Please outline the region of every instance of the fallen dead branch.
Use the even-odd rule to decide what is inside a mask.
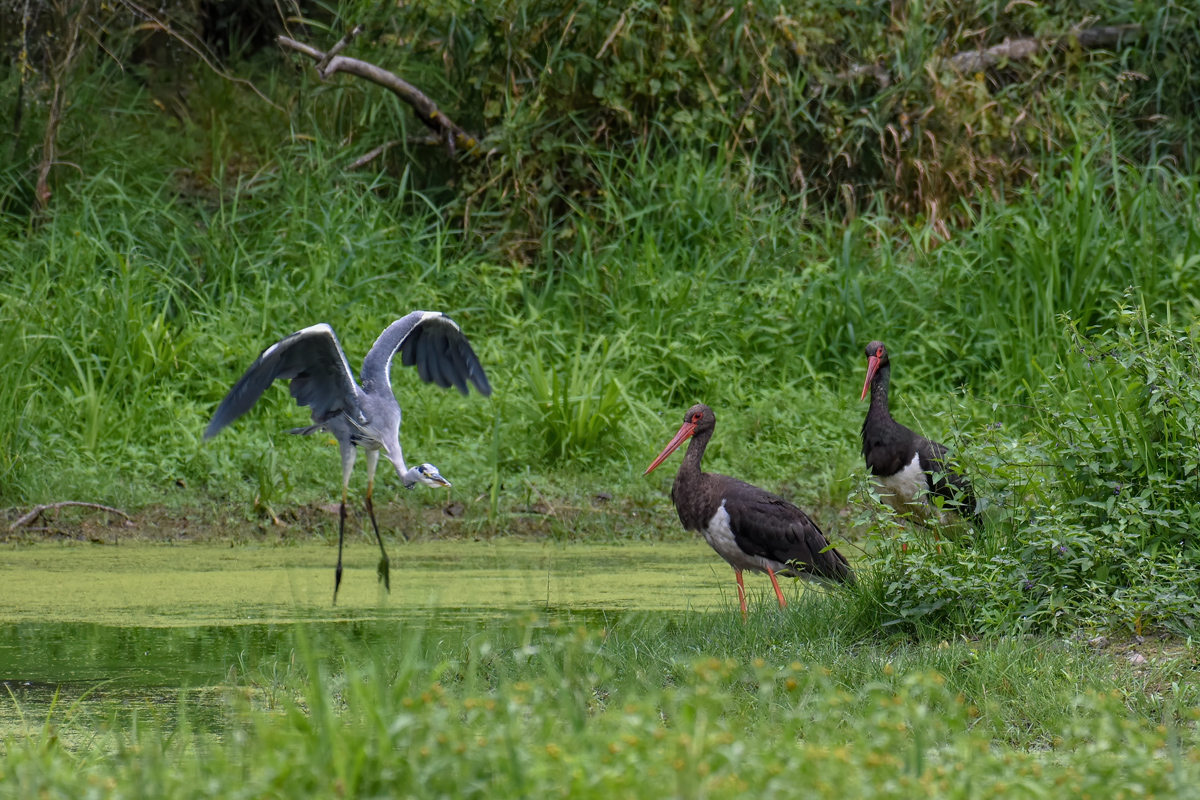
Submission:
[[[360,168],[366,165],[381,155],[395,145],[399,144],[399,140],[392,140],[381,145],[373,149],[350,164],[345,169],[352,170]],[[440,143],[439,140],[434,143]]]
[[[412,108],[422,123],[438,136],[432,141],[445,146],[452,157],[459,151],[471,152],[477,148],[479,140],[456,124],[425,94],[393,73],[365,61],[338,55],[354,38],[360,29],[355,28],[327,53],[282,35],[277,37],[278,44],[308,56],[317,62],[318,77],[324,81],[339,72],[355,75],[390,90]],[[364,165],[379,154],[372,151],[371,158],[360,159]],[[419,143],[430,143],[431,139],[423,139]]]
[[[935,62],[938,67],[952,69],[960,73],[972,73],[993,67],[1003,62],[1025,60],[1058,47],[1069,47],[1074,42],[1084,49],[1096,49],[1114,46],[1137,39],[1145,35],[1144,26],[1136,24],[1079,28],[1062,37],[1007,39],[1001,43],[985,49],[963,51]],[[860,77],[867,76],[874,78],[881,88],[886,88],[892,84],[892,76],[885,67],[878,64],[856,65],[831,77],[828,83],[835,85],[849,83]]]
[[[1118,45],[1122,42],[1139,38],[1144,32],[1142,25],[1137,24],[1114,26],[1102,26],[1076,30],[1066,36],[1056,39],[1043,39],[1031,38],[1011,40],[1007,39],[1000,44],[986,49],[961,52],[944,60],[942,64],[960,72],[974,72],[994,66],[1003,61],[1015,61],[1027,59],[1058,46],[1070,46],[1072,39],[1085,49],[1094,49]]]
[[[122,516],[127,520],[131,519],[127,513],[115,508],[99,504],[75,501],[65,501],[61,502],[39,505],[10,525],[9,530],[11,532],[34,521],[45,511],[54,510],[65,507],[84,507],[104,511]]]

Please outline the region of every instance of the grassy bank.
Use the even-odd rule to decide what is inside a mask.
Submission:
[[[863,614],[871,623],[970,631],[1077,624],[1192,626],[1199,617],[1192,564],[1200,509],[1187,383],[1196,376],[1191,333],[1200,276],[1197,180],[1187,158],[1149,159],[1157,134],[1133,135],[1126,114],[1095,93],[1119,65],[1096,50],[1089,71],[1056,73],[1045,101],[1057,120],[1082,119],[1078,135],[1020,155],[1037,179],[996,183],[953,205],[953,216],[900,212],[883,190],[850,204],[817,204],[820,195],[775,190],[782,162],[667,126],[625,144],[561,138],[538,152],[588,172],[587,190],[530,162],[539,183],[512,205],[466,186],[484,172],[441,173],[415,157],[350,171],[346,145],[377,134],[395,108],[356,87],[313,90],[287,68],[264,57],[242,65],[277,109],[240,84],[195,72],[172,113],[151,70],[133,75],[105,65],[74,77],[60,145],[78,157],[78,175],[53,181],[52,208],[18,203],[27,181],[19,163],[4,173],[12,188],[0,228],[0,498],[10,508],[48,500],[93,500],[143,510],[142,522],[231,510],[250,525],[283,518],[299,532],[327,529],[308,509],[336,500],[337,466],[331,439],[298,439],[283,432],[308,421],[280,386],[213,443],[199,441],[212,409],[256,354],[283,335],[321,320],[334,325],[355,366],[383,326],[414,307],[445,310],[465,327],[497,389],[490,401],[438,391],[397,370],[407,459],[434,462],[455,485],[451,498],[382,481],[402,520],[438,532],[441,506],[465,536],[529,531],[520,516],[537,510],[551,522],[534,527],[557,538],[654,536],[664,527],[631,522],[639,512],[671,520],[664,473],[640,477],[685,408],[699,399],[716,408],[720,427],[705,464],[795,498],[837,538],[864,538],[863,565],[879,593]],[[913,547],[914,559],[895,561],[894,538],[924,539],[878,514],[857,456],[863,343],[882,337],[895,357],[894,410],[900,420],[954,448],[985,498],[988,526],[971,549]],[[889,69],[949,55],[955,42],[917,41],[930,26],[916,13],[903,48],[892,31],[875,31],[855,47],[893,54]],[[1188,67],[1186,35],[1175,62],[1155,50],[1165,28],[1144,28],[1151,49],[1125,53],[1162,79]],[[523,88],[505,112],[510,134],[538,124]],[[630,30],[675,36],[680,19],[630,13]],[[904,84],[911,97],[962,81],[929,75]],[[761,102],[794,111],[795,85],[779,83]],[[474,52],[455,69],[488,70],[494,56]],[[359,45],[366,56],[392,41],[378,28]],[[750,10],[745,23],[761,37],[774,22]],[[435,6],[426,33],[458,13]],[[651,121],[668,112],[658,100],[639,106]],[[1187,123],[1167,138],[1187,151]],[[620,513],[591,515],[605,501]]]
[[[751,790],[773,796],[975,797],[984,792],[1027,798],[1062,792],[1095,797],[1188,796],[1196,772],[1188,692],[1165,697],[1158,688],[1191,668],[1187,650],[1132,669],[1122,655],[1095,654],[1088,645],[1044,640],[946,643],[936,650],[901,645],[871,646],[842,639],[804,604],[786,616],[761,607],[744,626],[732,608],[724,615],[629,616],[603,627],[553,615],[452,629],[409,626],[364,649],[345,642],[330,653],[301,635],[290,658],[241,665],[231,672],[221,716],[163,707],[156,711],[112,710],[109,730],[87,736],[103,709],[65,704],[7,737],[0,789],[7,796],[67,795],[204,797],[445,793],[451,796],[740,796]]]
[[[974,224],[943,243],[934,229],[871,213],[846,221],[815,217],[790,203],[734,191],[727,166],[686,153],[664,162],[641,150],[616,157],[603,202],[586,214],[569,215],[531,263],[507,258],[498,243],[473,239],[403,180],[349,175],[302,141],[282,149],[252,175],[234,176],[212,195],[183,191],[179,177],[118,166],[83,183],[35,228],[9,222],[0,241],[5,369],[0,370],[0,496],[10,505],[66,499],[185,509],[217,503],[259,520],[336,499],[338,467],[331,439],[298,439],[283,432],[308,421],[282,388],[272,388],[248,417],[209,444],[199,438],[212,409],[258,352],[281,336],[322,319],[333,324],[355,365],[384,324],[413,308],[443,309],[464,325],[497,390],[489,401],[436,390],[399,369],[394,382],[406,414],[402,438],[408,459],[434,462],[455,485],[456,511],[487,536],[510,529],[514,514],[540,506],[592,507],[603,493],[631,516],[640,509],[672,518],[664,493],[671,476],[640,477],[686,406],[700,399],[716,408],[720,427],[705,464],[776,490],[813,509],[834,537],[894,532],[872,512],[857,451],[863,340],[883,337],[895,356],[894,409],[898,419],[957,448],[990,505],[986,553],[1013,552],[1002,573],[985,573],[951,551],[905,567],[903,580],[881,580],[883,621],[929,616],[970,629],[1102,614],[1110,625],[1192,625],[1191,519],[1199,505],[1186,467],[1193,438],[1186,416],[1147,394],[1162,366],[1158,349],[1104,385],[1080,379],[1079,342],[1135,316],[1147,331],[1183,332],[1196,311],[1197,180],[1164,167],[1136,170],[1110,161],[1103,150],[1079,151],[1033,189],[973,209]],[[1111,397],[1126,418],[1158,421],[1130,428],[1120,421],[1087,438],[1101,397]],[[420,520],[445,497],[417,491],[399,501],[409,519]],[[1086,358],[1126,362],[1136,337],[1096,347]],[[1194,374],[1187,333],[1171,366],[1180,387]],[[1073,568],[1064,572],[1029,554],[1062,552],[1070,538]],[[1138,488],[1114,513],[1104,495],[1120,485]],[[1073,416],[1081,436],[1055,439],[1063,415]],[[1116,443],[1156,458],[1109,459]],[[1076,465],[1096,462],[1091,482],[1071,478]],[[142,166],[167,156],[147,146]],[[1104,510],[1079,516],[1081,501]]]
[[[353,52],[409,75],[475,130],[491,129],[484,159],[399,143],[365,169],[348,168],[367,149],[408,134],[412,121],[395,98],[347,78],[313,85],[287,61],[229,37],[230,69],[256,86],[141,60],[164,28],[123,3],[73,6],[76,19],[127,33],[79,38],[82,56],[61,70],[67,13],[36,2],[31,50],[0,50],[0,106],[18,110],[0,165],[0,502],[7,522],[32,503],[77,499],[121,506],[133,521],[66,508],[40,529],[10,534],[1,553],[1,797],[594,796],[1149,797],[1197,794],[1195,630],[1200,623],[1200,216],[1194,154],[1196,29],[1191,7],[938,3],[872,8],[818,2],[797,18],[780,4],[572,5],[484,1],[328,8],[296,34],[327,47],[346,22],[368,26]],[[454,492],[405,491],[384,471],[376,496],[393,563],[390,598],[374,582],[375,545],[361,518],[351,520],[342,603],[330,607],[339,472],[334,441],[285,433],[310,421],[280,385],[211,443],[199,438],[218,401],[263,347],[318,320],[332,323],[355,368],[382,327],[413,308],[444,310],[464,327],[496,390],[489,400],[421,385],[413,369],[394,370],[406,459],[437,464]],[[678,525],[667,494],[673,463],[646,479],[641,473],[696,400],[715,408],[719,425],[705,467],[753,481],[807,507],[852,560],[859,580],[833,590],[786,586],[792,605],[780,611],[764,581],[751,580],[752,614],[741,621],[726,564]],[[983,500],[984,528],[955,540],[902,523],[872,497],[859,450],[864,343],[878,337],[893,354],[892,411],[900,421],[950,446]],[[957,52],[1013,35],[1054,40],[1041,54],[964,76],[938,67]],[[1114,50],[1081,47],[1072,29],[1098,11],[1104,23],[1138,25],[1137,38]],[[38,170],[54,86],[64,89],[54,164]],[[854,64],[876,64],[878,72],[838,82]]]
[[[1099,325],[1131,285],[1148,312],[1189,319],[1198,275],[1195,180],[1159,169],[1141,172],[1099,165],[1082,153],[1061,180],[979,211],[976,225],[936,248],[931,231],[876,217],[816,225],[787,206],[731,194],[720,169],[686,157],[664,164],[634,156],[624,164],[605,217],[574,217],[571,231],[533,265],[506,261],[483,243],[463,239],[416,194],[307,163],[297,153],[205,204],[176,193],[156,175],[115,173],[82,185],[76,197],[35,232],[8,226],[2,247],[5,370],[0,378],[3,499],[11,504],[75,496],[124,503],[170,502],[181,481],[204,498],[237,500],[330,497],[337,484],[333,452],[281,432],[305,419],[282,390],[270,391],[253,414],[215,442],[202,446],[198,435],[219,398],[258,352],[283,334],[320,320],[332,322],[355,365],[383,325],[414,307],[451,312],[471,337],[498,391],[490,402],[440,392],[398,371],[406,454],[436,463],[471,499],[489,492],[495,477],[511,492],[528,473],[588,474],[636,495],[650,490],[635,480],[684,406],[701,399],[716,408],[721,422],[710,464],[774,486],[793,484],[801,500],[841,502],[854,464],[862,339],[883,337],[896,355],[897,413],[940,438],[952,427],[927,413],[952,410],[964,425],[995,421],[1024,425],[1022,403],[1066,347],[1060,315]],[[971,398],[952,399],[963,385]]]

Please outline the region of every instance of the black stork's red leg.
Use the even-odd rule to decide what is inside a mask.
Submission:
[[[734,567],[735,574],[740,608],[743,620],[748,620],[748,612],[742,570]]]
[[[734,478],[700,471],[703,453],[715,430],[715,414],[707,405],[699,404],[689,409],[679,430],[644,473],[649,474],[686,440],[692,438],[672,487],[671,496],[682,524],[688,530],[699,531],[714,550],[734,568],[737,582],[740,608],[745,619],[747,611],[742,573],[745,569],[768,573],[782,609],[787,605],[775,574],[838,583],[852,581],[854,576],[845,557],[830,546],[822,531],[803,511],[782,498]]]
[[[781,609],[787,607],[787,602],[782,592],[773,569],[769,566],[766,566],[766,571],[770,579],[777,597]]]
[[[944,522],[948,519],[931,501],[931,494],[944,499],[943,507],[968,517],[978,526],[981,521],[975,510],[975,498],[971,484],[965,476],[952,468],[947,458],[947,449],[941,444],[919,435],[894,420],[889,411],[890,358],[883,342],[874,341],[866,347],[867,371],[860,402],[870,393],[871,401],[862,429],[862,454],[881,491],[881,499],[899,513],[908,515],[923,526],[933,520]],[[934,537],[940,552],[940,539],[935,528]]]

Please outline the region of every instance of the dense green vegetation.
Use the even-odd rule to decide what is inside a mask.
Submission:
[[[318,626],[311,635],[273,633],[280,655],[233,663],[217,715],[209,706],[189,708],[186,692],[171,706],[110,708],[67,697],[48,713],[32,714],[6,739],[0,786],[4,796],[290,797],[327,794],[368,797],[405,792],[451,796],[744,796],[749,790],[778,797],[978,797],[982,792],[1010,797],[1083,796],[1192,796],[1197,772],[1192,729],[1193,683],[1176,694],[1162,689],[1193,670],[1190,651],[1145,670],[1114,666],[1084,643],[1040,641],[946,642],[939,649],[854,642],[826,621],[833,600],[812,596],[785,615],[762,604],[744,626],[735,608],[716,614],[610,616],[607,622],[580,615],[527,616],[504,622],[382,626],[340,641]],[[189,648],[195,633],[170,636],[142,632],[123,637],[158,652]]]
[[[635,157],[601,211],[575,218],[577,235],[545,250],[537,266],[508,260],[465,239],[401,181],[380,197],[384,176],[354,178],[300,153],[202,205],[142,183],[147,175],[113,172],[73,187],[80,193],[32,233],[11,229],[4,242],[6,368],[0,381],[5,496],[15,502],[79,496],[122,504],[230,499],[256,506],[331,497],[337,486],[334,451],[282,433],[306,418],[277,390],[229,434],[203,445],[198,437],[211,410],[260,348],[315,319],[332,321],[355,363],[385,323],[411,308],[444,308],[465,326],[487,365],[498,393],[489,403],[421,386],[413,375],[398,374],[407,454],[436,463],[458,488],[472,507],[477,515],[502,511],[528,491],[526,480],[586,493],[596,486],[643,501],[655,497],[670,477],[647,483],[638,477],[684,406],[701,399],[717,409],[721,425],[707,464],[788,492],[804,503],[842,505],[856,482],[862,338],[882,336],[897,356],[897,416],[942,439],[952,434],[993,505],[1000,546],[1026,541],[1030,494],[1009,486],[1056,483],[1038,494],[1053,529],[1078,490],[1034,464],[1064,464],[1080,443],[1047,440],[1047,414],[1090,415],[1088,386],[1046,380],[1073,345],[1067,319],[1081,330],[1102,329],[1124,303],[1176,325],[1194,312],[1196,180],[1163,168],[1136,170],[1098,163],[1099,155],[1079,153],[1063,177],[974,211],[979,223],[934,248],[933,231],[866,214],[847,224],[806,225],[781,204],[731,194],[720,167],[684,154],[668,162]],[[1161,492],[1147,483],[1147,500],[1163,511],[1147,530],[1182,565],[1191,546],[1192,491]],[[1116,434],[1143,453],[1159,450],[1160,430],[1144,427]],[[1162,417],[1181,451],[1196,446],[1188,424]],[[1156,461],[1121,459],[1112,469],[1153,478]],[[1175,623],[1178,601],[1150,604],[1148,619]],[[999,582],[1010,587],[1033,579],[1020,558]],[[1004,454],[1009,471],[986,462],[986,449],[962,446],[978,439]],[[1142,584],[1144,573],[1121,566],[1119,588]],[[930,604],[903,599],[890,604],[906,614]],[[1118,619],[1131,623],[1141,612],[1118,602]],[[994,621],[1002,627],[1021,611],[1011,603]],[[1089,556],[1088,577],[1112,561]],[[1067,605],[1091,607],[1090,588]],[[1146,553],[1141,538],[1121,559]],[[943,596],[963,594],[954,583],[938,589]],[[1196,369],[1184,358],[1181,381]]]
[[[1195,162],[1198,30],[1195,4],[1081,3],[744,4],[458,3],[296,5],[305,21],[212,25],[211,4],[188,0],[149,21],[134,3],[27,4],[33,14],[1,8],[0,115],[11,109],[12,138],[0,141],[0,502],[11,508],[67,498],[112,503],[159,521],[175,513],[253,521],[228,542],[279,543],[253,563],[276,556],[302,532],[328,543],[335,527],[314,508],[274,535],[279,511],[334,500],[339,468],[330,442],[285,434],[308,420],[280,386],[212,443],[199,438],[220,397],[263,347],[316,320],[332,323],[355,367],[382,326],[413,308],[443,309],[465,328],[497,389],[491,400],[440,391],[397,369],[406,457],[435,463],[452,482],[460,530],[487,538],[522,532],[517,511],[604,507],[599,525],[554,514],[555,540],[662,538],[671,470],[640,476],[693,401],[714,406],[720,424],[705,465],[779,491],[809,509],[854,560],[859,582],[836,592],[805,592],[786,613],[760,603],[745,626],[733,611],[623,616],[599,600],[594,614],[504,618],[476,625],[396,622],[367,646],[291,633],[294,651],[240,661],[216,690],[223,704],[193,712],[186,697],[155,710],[13,701],[0,718],[25,714],[27,734],[6,727],[0,793],[9,796],[547,795],[1000,795],[1183,796],[1196,785],[1192,640],[1149,666],[1079,643],[1095,635],[1193,634],[1199,617],[1200,429],[1200,185]],[[950,446],[984,498],[985,529],[932,540],[873,501],[858,451],[864,342],[876,337],[892,351],[895,417]],[[366,28],[347,52],[393,69],[431,94],[457,122],[484,138],[477,152],[407,143],[421,127],[395,96],[342,74],[325,83],[266,43],[280,30],[326,49],[353,23]],[[949,59],[1010,37],[1044,36],[1040,53],[959,75]],[[440,515],[444,494],[400,489],[386,474],[380,493],[407,524]],[[48,602],[37,551],[6,563],[30,608]],[[1090,18],[1131,31],[1110,47],[1082,45],[1075,26]],[[171,545],[155,557],[182,563],[201,552]],[[123,582],[73,583],[73,599]],[[387,141],[396,144],[361,169],[351,164]],[[230,569],[209,591],[240,580]]]

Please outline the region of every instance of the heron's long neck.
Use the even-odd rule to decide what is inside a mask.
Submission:
[[[393,465],[399,477],[407,488],[411,488],[417,481],[417,467],[407,468],[397,434],[389,437],[390,441],[386,444],[385,455]]]
[[[402,460],[398,462],[393,462],[396,468],[397,473],[406,489],[412,489],[421,479],[421,475],[419,466],[415,466],[411,468],[406,468]]]

